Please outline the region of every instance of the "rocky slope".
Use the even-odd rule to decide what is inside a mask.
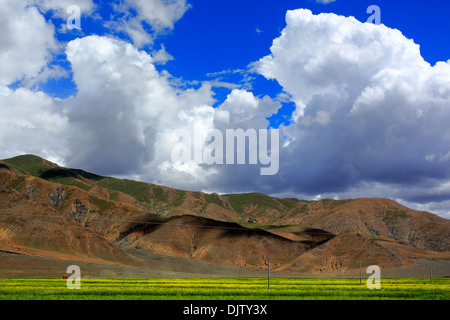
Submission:
[[[365,265],[376,264],[383,268],[398,268],[414,265],[414,258],[450,260],[450,222],[431,213],[414,211],[388,199],[367,198],[361,199],[306,201],[295,199],[279,199],[256,193],[222,195],[180,190],[141,182],[99,176],[82,170],[64,168],[36,156],[26,155],[0,161],[0,250],[25,254],[119,264],[132,262],[135,258],[123,249],[134,248],[148,252],[198,260],[206,260],[259,268],[265,268],[268,256],[274,268],[288,272],[344,272],[357,269],[361,260]]]

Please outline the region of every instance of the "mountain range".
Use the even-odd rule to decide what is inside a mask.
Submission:
[[[0,161],[0,252],[28,256],[89,262],[107,266],[118,265],[131,265],[140,259],[135,253],[187,260],[193,262],[212,261],[219,264],[256,269],[266,269],[269,257],[272,270],[293,274],[347,272],[358,270],[361,261],[366,265],[374,264],[386,269],[413,267],[421,258],[450,262],[450,221],[428,212],[413,210],[387,198],[367,198],[336,200],[324,199],[313,201],[290,198],[277,198],[258,193],[232,194],[223,195],[176,189],[144,182],[102,176],[77,169],[66,168],[34,155],[22,155]]]

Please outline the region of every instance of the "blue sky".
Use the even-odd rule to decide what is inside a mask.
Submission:
[[[206,74],[228,70],[244,69],[250,61],[255,61],[268,53],[273,40],[277,37],[285,26],[285,11],[300,8],[309,8],[313,13],[330,12],[346,16],[352,16],[364,23],[370,15],[365,10],[374,3],[381,8],[381,22],[387,26],[398,29],[407,37],[420,44],[422,56],[432,64],[438,61],[447,61],[450,57],[450,42],[445,40],[446,33],[450,28],[448,13],[450,9],[450,2],[443,0],[421,1],[388,1],[384,0],[370,1],[339,0],[326,4],[318,3],[313,0],[283,0],[279,1],[261,0],[222,0],[214,1],[192,0],[188,2],[191,6],[180,20],[176,22],[176,28],[157,39],[156,45],[163,43],[166,49],[176,59],[163,66],[173,75],[190,81],[206,79]],[[84,16],[82,20],[83,35],[99,34],[103,35],[112,32],[102,26],[103,21]],[[104,6],[103,1],[94,1],[100,6],[97,11],[105,19],[109,19],[113,12],[110,4]],[[74,31],[67,34],[57,33],[58,39],[66,41],[79,37],[80,33]],[[51,20],[52,14],[48,11],[46,18]],[[121,38],[128,39],[122,34],[116,34]],[[266,94],[263,89],[260,94]],[[61,94],[57,90],[54,94]]]
[[[27,153],[36,154],[63,165],[101,174],[151,182],[177,188],[221,193],[259,192],[282,197],[296,197],[304,199],[374,197],[390,198],[415,209],[427,210],[450,218],[450,62],[449,21],[450,2],[445,0],[418,1],[282,0],[277,1],[259,0],[134,0],[108,1],[84,0],[0,0],[0,159]],[[179,141],[175,134],[181,129],[191,132],[197,127],[208,130],[279,128],[279,172],[270,176],[260,176],[260,164],[224,165],[173,161],[172,150]],[[67,7],[77,5],[81,11],[81,30],[67,29]],[[366,13],[370,4],[380,7],[381,25],[365,23],[372,13]]]
[[[450,42],[445,40],[445,30],[450,30],[450,22],[448,18],[449,2],[444,0],[422,1],[369,1],[339,0],[326,4],[311,0],[284,0],[280,1],[258,0],[221,0],[215,1],[191,0],[187,10],[181,19],[177,21],[174,29],[163,33],[155,41],[153,45],[141,48],[151,54],[154,49],[163,46],[174,59],[160,66],[158,70],[167,70],[172,76],[191,83],[217,79],[243,86],[250,86],[255,95],[274,97],[283,90],[276,81],[269,81],[263,76],[250,72],[250,64],[269,54],[273,39],[279,36],[286,24],[285,19],[286,11],[306,7],[316,14],[324,12],[354,17],[363,23],[372,15],[366,12],[369,6],[375,4],[381,8],[381,23],[389,27],[398,29],[406,36],[421,46],[421,53],[425,60],[432,64],[450,59]],[[82,15],[82,32],[77,31],[55,34],[60,41],[69,41],[81,36],[90,35],[112,35],[128,41],[133,41],[126,34],[113,32],[104,26],[104,21],[109,21],[114,14],[111,1],[94,1],[97,6],[95,17]],[[53,63],[61,66],[68,71],[69,77],[49,80],[40,85],[40,89],[56,97],[65,98],[76,93],[76,87],[70,76],[70,66],[62,53]],[[280,123],[289,124],[288,118],[294,109],[293,103],[285,102],[280,112],[270,117],[270,125],[277,128]],[[231,90],[227,88],[214,88],[216,101],[216,106],[223,102]],[[43,14],[48,19],[55,19],[51,10]],[[63,17],[55,20],[64,24]],[[147,26],[150,33],[152,28]],[[130,12],[136,16],[135,11]]]
[[[307,8],[316,14],[323,12],[331,12],[346,16],[352,16],[364,23],[370,15],[366,13],[367,8],[374,3],[381,8],[381,22],[387,26],[401,30],[403,34],[421,45],[423,57],[433,65],[436,61],[444,61],[450,59],[450,43],[441,38],[450,27],[448,16],[450,5],[448,1],[363,1],[340,0],[325,5],[311,0],[302,1],[296,0],[285,0],[277,1],[259,0],[201,1],[190,1],[192,7],[177,24],[175,31],[163,38],[166,48],[177,59],[167,66],[173,75],[188,77],[191,80],[202,79],[206,73],[218,72],[229,69],[233,70],[245,68],[249,61],[255,61],[268,53],[273,40],[277,37],[285,26],[285,11],[300,8]]]

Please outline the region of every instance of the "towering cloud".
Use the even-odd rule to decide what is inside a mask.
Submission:
[[[368,188],[380,183],[391,187],[396,196],[410,199],[417,198],[418,194],[394,191],[396,187],[405,190],[417,185],[428,185],[427,190],[421,189],[419,194],[428,193],[427,200],[448,181],[450,173],[449,150],[450,129],[447,124],[450,117],[450,62],[439,62],[434,66],[429,65],[421,56],[419,46],[396,30],[384,26],[360,22],[354,19],[332,14],[313,15],[309,10],[296,10],[287,12],[286,20],[287,25],[280,37],[274,40],[270,54],[259,61],[258,71],[269,79],[276,79],[297,106],[292,118],[293,124],[285,129],[286,134],[295,140],[289,144],[289,152],[293,157],[284,159],[285,168],[289,174],[290,185],[298,192],[315,193],[339,192],[351,187],[368,183]]]
[[[167,130],[180,125],[177,115],[181,112],[212,101],[211,92],[204,88],[184,92],[171,85],[168,79],[155,69],[152,57],[145,52],[138,50],[130,44],[123,41],[97,36],[91,36],[71,41],[67,47],[67,57],[71,64],[78,91],[77,95],[65,101],[68,116],[71,122],[70,140],[74,151],[69,163],[74,166],[83,167],[102,173],[122,174],[139,172],[143,166],[152,162],[155,156],[155,145],[160,130]]]

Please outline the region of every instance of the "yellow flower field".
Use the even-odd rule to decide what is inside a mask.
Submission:
[[[304,278],[275,278],[271,280],[269,290],[267,279],[259,278],[227,278],[163,279],[81,279],[80,289],[68,289],[67,280],[59,279],[0,279],[0,300],[7,300],[223,300],[337,300],[387,300],[450,300],[450,279],[434,279],[431,285],[429,279],[381,279],[381,289],[368,289],[364,280],[360,285],[359,279],[351,278],[344,279]]]

